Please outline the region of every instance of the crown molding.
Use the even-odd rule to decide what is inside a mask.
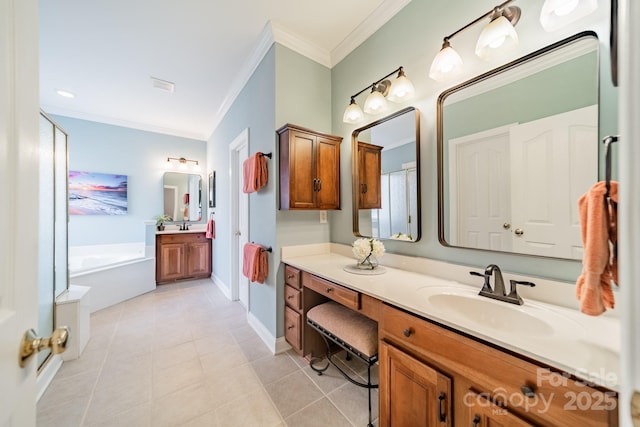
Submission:
[[[213,119],[208,138],[209,139],[224,117],[274,42],[278,43],[316,62],[329,68],[334,66],[387,22],[412,0],[386,0],[372,13],[334,49],[330,52],[313,44],[286,30],[279,24],[269,21],[262,30],[257,44],[252,54],[238,71],[238,77],[232,85],[228,93]]]
[[[274,41],[310,59],[328,68],[332,68],[332,65],[329,51],[318,46],[287,30],[279,24],[275,22],[271,22],[271,28]]]
[[[341,42],[331,52],[331,61],[332,67],[336,65],[379,29],[408,4],[412,0],[386,0],[376,9]]]

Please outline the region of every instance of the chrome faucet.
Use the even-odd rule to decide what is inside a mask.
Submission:
[[[506,294],[503,277],[500,269],[496,264],[491,264],[486,267],[484,274],[472,271],[469,274],[484,277],[484,283],[479,295],[498,300],[523,306],[524,302],[517,292],[517,285],[523,285],[533,287],[536,285],[532,282],[524,281],[510,280],[510,290],[509,294]],[[494,285],[492,289],[490,283],[490,277],[494,275]]]

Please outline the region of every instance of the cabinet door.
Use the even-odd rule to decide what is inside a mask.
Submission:
[[[377,209],[381,208],[381,153],[382,147],[361,142],[358,142],[358,150],[359,200],[359,209]]]
[[[317,208],[322,210],[327,209],[340,209],[340,174],[339,170],[340,166],[340,142],[319,136],[317,137],[316,160],[316,175],[317,181],[316,185],[317,199]]]
[[[201,275],[199,276],[210,274],[210,247],[208,242],[204,241],[205,242],[195,242],[187,244],[187,276]]]
[[[443,427],[452,425],[451,416],[451,380],[446,376],[422,362],[381,340],[380,345],[380,426],[387,427]]]
[[[511,413],[506,409],[494,404],[483,395],[477,394],[470,390],[465,396],[464,403],[468,410],[468,425],[475,427],[534,427],[532,424]]]
[[[316,204],[315,159],[315,151],[316,137],[303,132],[291,131],[289,144],[290,156],[289,162],[290,184],[290,208],[309,209],[314,208]]]
[[[157,281],[160,282],[184,278],[187,270],[185,263],[186,259],[185,248],[185,243],[161,243],[159,249],[160,255],[160,259],[155,261],[159,264],[159,269]]]

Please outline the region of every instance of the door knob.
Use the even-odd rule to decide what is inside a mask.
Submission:
[[[50,349],[53,354],[59,354],[65,352],[68,341],[70,332],[68,327],[64,326],[53,331],[51,337],[47,338],[38,337],[35,331],[32,329],[27,330],[24,335],[21,342],[20,347],[19,364],[22,368],[26,367],[32,357],[41,350]]]
[[[520,228],[518,228],[513,232],[518,236],[522,236],[524,234],[524,230]]]
[[[506,222],[503,224],[503,228],[508,230],[509,229],[511,228],[511,224]]]
[[[241,234],[241,233],[239,230],[235,232],[234,235],[236,236],[240,236]]]

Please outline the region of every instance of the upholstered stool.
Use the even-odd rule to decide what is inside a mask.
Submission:
[[[314,307],[307,312],[307,323],[319,332],[326,343],[327,351],[326,355],[327,363],[325,367],[315,367],[322,358],[314,357],[310,360],[310,367],[320,375],[332,364],[347,380],[356,385],[368,389],[369,409],[369,427],[372,427],[371,412],[371,388],[378,388],[378,384],[371,384],[371,367],[378,361],[378,344],[377,323],[353,310],[331,301]],[[347,355],[352,354],[366,362],[368,367],[366,384],[353,379],[332,360],[330,340],[347,351]]]

